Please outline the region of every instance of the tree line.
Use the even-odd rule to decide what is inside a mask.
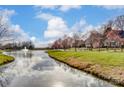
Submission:
[[[100,28],[94,29],[90,29],[92,30],[88,31],[89,35],[85,34],[82,34],[82,32],[77,31],[73,33],[73,35],[72,36],[64,35],[64,37],[58,39],[54,41],[54,42],[51,47],[53,49],[64,49],[64,50],[72,48],[74,48],[76,52],[77,50],[77,48],[81,48],[83,47],[92,51],[95,48],[99,50],[100,52],[101,48],[106,48],[106,50],[110,50],[108,49],[110,48],[114,49],[115,52],[117,48],[120,48],[122,52],[123,51],[124,43],[124,15],[119,15],[121,16],[118,16],[108,21],[104,24],[101,25]]]
[[[6,49],[19,50],[24,49],[26,47],[28,49],[34,49],[34,44],[30,41],[22,41],[24,42],[20,42],[14,43],[16,42],[12,43],[8,43],[4,45],[1,45],[1,49]]]

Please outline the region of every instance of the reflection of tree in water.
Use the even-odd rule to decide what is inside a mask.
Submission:
[[[63,68],[63,69],[65,72],[69,70],[71,68],[67,68],[69,67],[65,64],[60,62],[56,62],[59,67]]]
[[[24,52],[24,54],[22,56],[25,58],[32,58],[33,54],[32,51],[27,51],[29,52]]]
[[[77,71],[78,70],[71,67],[66,64],[59,62],[55,62],[57,63],[59,67],[64,68],[62,69],[66,72],[69,72],[77,75],[77,72],[80,72],[79,70]],[[81,73],[79,73],[79,74],[80,74]]]
[[[25,52],[15,51],[13,52],[9,52],[6,54],[14,56],[21,58],[31,58],[33,55],[32,51]]]
[[[37,70],[43,70],[41,71],[46,70],[54,70],[54,64],[51,62],[47,60],[43,60],[43,61],[38,63],[32,67],[32,69]]]
[[[61,67],[65,72],[69,73],[68,72],[76,76],[77,78],[78,76],[77,80],[78,78],[80,83],[79,82],[77,86],[82,86],[82,85],[86,87],[93,86],[91,87],[95,87],[100,86],[98,87],[103,86],[107,85],[106,86],[108,85],[108,82],[105,81],[95,77],[91,75],[81,71],[73,68],[69,66],[66,64],[60,62],[56,62],[60,68]]]

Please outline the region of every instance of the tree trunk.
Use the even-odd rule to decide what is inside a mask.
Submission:
[[[114,46],[114,52],[116,52],[116,46]]]
[[[111,43],[110,41],[110,52],[112,48]]]
[[[121,52],[123,52],[123,46],[121,44]]]
[[[109,49],[108,45],[106,48],[107,52]]]
[[[99,48],[99,53],[100,51],[100,46]]]
[[[121,49],[121,52],[123,52],[123,46]]]
[[[64,48],[63,48],[65,52],[66,50],[65,46]]]
[[[77,52],[77,50],[76,45],[77,47],[76,43],[76,39],[75,42],[75,46],[74,44],[75,48],[75,52]]]
[[[91,52],[93,49],[93,45],[91,43]]]
[[[75,52],[77,52],[77,49],[75,45]]]

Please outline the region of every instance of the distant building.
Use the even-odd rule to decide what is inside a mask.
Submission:
[[[124,45],[124,31],[122,30],[112,30],[105,33],[106,34],[106,38],[104,42],[104,46],[115,47],[116,46],[117,47],[121,47],[119,46]]]
[[[124,46],[124,31],[122,30],[114,30],[110,29],[103,34],[101,34],[96,31],[91,32],[90,36],[88,36],[90,37],[85,40],[85,44],[86,48],[93,48],[108,47],[119,47]]]

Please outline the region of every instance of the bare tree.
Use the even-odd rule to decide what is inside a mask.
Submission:
[[[7,36],[8,30],[8,26],[6,22],[5,24],[2,20],[2,16],[0,16],[0,39],[1,39],[6,36]]]
[[[107,23],[102,25],[100,29],[101,31],[102,36],[103,34],[103,39],[102,39],[104,46],[104,48],[105,46],[107,51],[108,51],[110,46],[111,46],[111,42],[107,37],[108,34],[111,30],[112,32],[113,25],[113,21],[111,20],[110,19]]]
[[[100,50],[100,48],[104,46],[103,45],[104,39],[102,34],[97,32],[97,31],[94,30],[90,32],[90,36],[86,39],[85,43],[87,48],[89,48],[89,50],[92,50],[94,48],[99,48],[99,52]]]
[[[118,16],[114,21],[114,25],[120,30],[124,30],[124,15],[120,15],[122,16]]]
[[[122,16],[119,16],[115,19],[114,24],[119,30],[122,30],[120,31],[121,33],[119,34],[123,35],[124,31],[123,33],[124,29],[124,15],[120,15]],[[123,51],[124,43],[124,39],[122,38],[121,37],[120,44],[121,51]],[[123,37],[123,36],[122,35],[122,37]]]
[[[74,32],[73,35],[74,43],[73,44],[75,45],[73,45],[75,49],[75,53],[77,50],[78,44],[79,42],[78,41],[80,40],[80,36],[78,32]]]
[[[11,42],[14,41],[15,37],[16,39],[16,33],[14,31],[10,31],[9,27],[10,29],[10,26],[8,22],[4,22],[3,18],[4,17],[0,15],[0,43],[10,42],[11,40]]]
[[[62,46],[64,50],[65,51],[68,47],[69,49],[69,45],[68,36],[66,35],[64,35],[62,42]]]

